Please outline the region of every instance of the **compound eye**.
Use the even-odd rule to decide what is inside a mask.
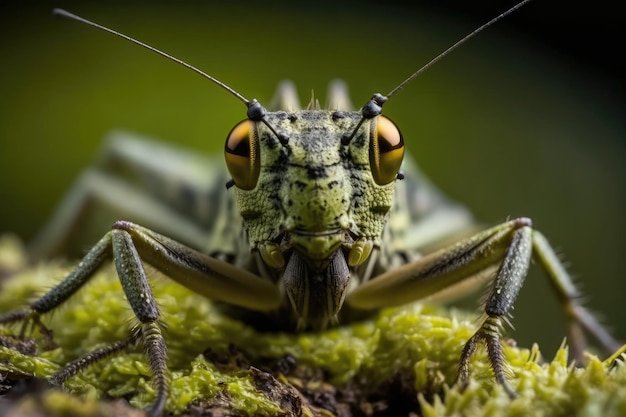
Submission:
[[[235,125],[227,137],[225,145],[225,159],[228,170],[236,186],[241,189],[248,190],[255,188],[260,172],[259,146],[258,137],[254,123],[247,119]]]
[[[404,143],[402,135],[396,125],[389,119],[384,116],[378,116],[375,127],[372,131],[370,141],[370,165],[372,174],[375,181],[378,185],[386,185],[393,181],[396,177],[400,169],[404,153]]]

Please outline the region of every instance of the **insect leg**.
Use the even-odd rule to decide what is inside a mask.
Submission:
[[[100,348],[69,363],[61,370],[49,378],[49,381],[56,386],[62,386],[65,381],[76,374],[87,366],[115,353],[120,352],[136,342],[140,336],[140,332],[135,332],[130,337],[113,343],[104,347]]]
[[[214,219],[223,217],[216,214],[222,207],[214,202],[224,200],[216,197],[223,191],[226,178],[217,159],[191,153],[179,148],[122,132],[114,132],[108,136],[94,166],[84,171],[65,196],[49,220],[28,247],[29,256],[33,260],[48,258],[60,253],[67,255],[79,255],[87,244],[101,236],[101,230],[121,218],[146,225],[196,248],[204,248],[209,238],[209,230],[215,231]]]
[[[582,326],[607,347],[618,346],[585,309],[576,302],[577,293],[569,277],[542,235],[532,229],[531,220],[524,218],[519,218],[494,227],[397,269],[380,275],[358,287],[348,296],[346,303],[352,307],[363,309],[389,307],[432,296],[436,298],[459,295],[459,291],[486,281],[491,281],[484,305],[485,317],[480,327],[465,345],[461,356],[458,379],[462,386],[468,383],[469,377],[469,360],[480,341],[487,345],[488,356],[497,380],[512,398],[516,395],[505,379],[504,360],[500,344],[502,322],[509,315],[527,272],[533,253],[546,270],[564,310],[571,322],[570,328],[577,329]],[[571,342],[576,345],[573,352],[582,352],[582,338],[574,337]]]
[[[113,257],[122,286],[130,305],[141,324],[139,331],[144,344],[151,367],[154,385],[157,391],[157,400],[151,410],[151,415],[161,416],[168,393],[168,384],[166,378],[166,346],[158,323],[159,313],[140,258],[129,234],[123,230],[114,228],[103,237],[88,253],[70,275],[54,288],[32,304],[29,309],[14,311],[0,317],[0,323],[8,323],[18,321],[33,321],[39,324],[39,316],[59,306],[87,282],[104,261]],[[72,375],[94,362],[122,349],[135,340],[135,336],[91,353],[73,362],[51,378],[51,382],[59,384]]]
[[[444,295],[458,293],[460,288],[465,288],[470,280],[470,286],[491,279],[495,268],[503,261],[511,242],[515,231],[528,227],[526,218],[512,221],[494,227],[467,238],[449,247],[441,249],[398,268],[381,274],[354,289],[345,300],[350,306],[361,309],[375,309],[401,305],[435,295],[439,298]],[[528,242],[524,256],[530,259],[530,242]]]
[[[136,340],[141,340],[147,353],[153,377],[153,384],[157,392],[157,398],[150,412],[151,417],[161,415],[168,395],[167,366],[166,362],[167,348],[159,324],[159,312],[143,266],[144,260],[178,282],[204,296],[258,311],[267,311],[278,308],[281,301],[279,289],[275,284],[230,264],[206,255],[148,229],[126,221],[117,221],[112,228],[88,253],[73,271],[60,283],[26,309],[10,312],[0,316],[0,324],[24,321],[38,322],[39,316],[58,307],[87,282],[96,270],[107,260],[113,258],[125,295],[135,315],[140,322],[137,334],[126,339],[95,351],[71,363],[58,374],[52,377],[52,382],[61,382],[92,363],[124,348]]]
[[[267,107],[270,111],[280,111],[278,110],[293,112],[302,109],[295,84],[289,80],[284,80],[279,83],[273,98],[270,101]]]
[[[157,398],[150,411],[150,416],[158,416],[162,414],[169,391],[169,387],[166,374],[167,370],[167,348],[158,321],[160,314],[143,267],[142,261],[133,242],[131,235],[126,231],[114,226],[111,238],[116,269],[127,299],[135,315],[141,323],[140,328],[141,338],[149,360],[152,373],[152,382],[157,392]]]
[[[161,416],[168,393],[168,385],[166,377],[166,346],[157,321],[159,316],[158,310],[142,265],[142,260],[147,262],[179,283],[196,292],[207,297],[255,310],[265,311],[277,308],[280,303],[280,295],[278,289],[274,284],[246,271],[196,251],[167,237],[130,222],[119,221],[114,224],[112,238],[114,255],[117,271],[127,298],[135,314],[141,322],[141,337],[149,359],[153,376],[153,383],[157,390],[157,398],[150,411],[151,416]]]
[[[354,106],[351,101],[349,96],[347,84],[341,80],[336,79],[332,81],[329,85],[327,97],[327,104],[326,108],[333,110],[346,111],[354,111]]]
[[[466,344],[460,359],[458,379],[463,386],[469,379],[468,367],[470,358],[476,349],[478,342],[485,342],[490,362],[496,379],[512,398],[516,395],[506,380],[503,355],[500,344],[501,326],[501,317],[509,312],[522,284],[530,262],[532,248],[530,219],[521,218],[494,227],[395,270],[383,274],[356,288],[345,301],[352,307],[365,309],[380,308],[403,304],[430,296],[439,292],[457,291],[469,279],[475,278],[479,282],[492,276],[494,265],[501,264],[485,302],[486,318],[474,335]]]
[[[36,324],[41,328],[44,334],[50,336],[49,332],[40,322],[39,317],[43,314],[49,312],[63,303],[73,294],[88,281],[97,268],[101,266],[106,260],[111,258],[111,232],[108,232],[85,256],[74,270],[61,282],[51,290],[33,303],[26,309],[17,310],[0,315],[0,324],[5,324],[17,322],[22,322],[26,325],[29,322]],[[22,329],[22,337],[25,329],[25,326]]]
[[[150,416],[158,416],[162,414],[169,391],[167,378],[166,345],[158,323],[159,312],[142,265],[142,260],[149,263],[173,279],[192,290],[207,297],[256,310],[265,311],[277,308],[280,303],[280,293],[275,285],[239,268],[200,253],[171,239],[129,222],[119,221],[114,224],[112,234],[113,254],[118,274],[128,301],[141,324],[141,337],[148,356],[153,376],[153,384],[157,391],[157,398],[150,411]]]
[[[572,354],[578,365],[583,364],[585,342],[582,330],[587,331],[608,352],[616,352],[622,344],[615,340],[598,320],[579,302],[581,295],[552,247],[540,231],[534,230],[532,238],[533,252],[535,259],[543,268],[548,277],[566,316],[568,325],[568,332]]]
[[[281,302],[280,292],[275,284],[252,273],[220,260],[204,254],[186,246],[172,239],[143,227],[129,222],[120,221],[115,223],[114,228],[123,230],[129,234],[143,261],[147,262],[177,282],[193,291],[210,299],[215,300],[257,311],[269,311],[278,308]]]

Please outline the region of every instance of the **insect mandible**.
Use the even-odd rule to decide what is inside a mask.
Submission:
[[[231,131],[226,144],[226,159],[232,180],[227,183],[243,221],[240,229],[233,227],[231,234],[250,250],[237,249],[234,258],[204,255],[141,226],[121,221],[92,249],[81,266],[56,288],[26,309],[6,314],[0,318],[3,323],[32,320],[56,307],[87,281],[91,272],[107,259],[114,258],[129,302],[142,324],[140,336],[147,348],[159,396],[151,414],[160,415],[167,395],[165,372],[165,343],[158,325],[158,314],[141,262],[145,261],[168,273],[175,280],[207,297],[243,308],[289,319],[280,319],[278,325],[302,329],[320,329],[379,308],[406,303],[433,294],[493,267],[497,268],[481,327],[467,344],[461,358],[459,379],[462,384],[468,381],[468,361],[479,341],[486,342],[497,381],[514,397],[503,372],[499,342],[502,317],[507,315],[522,284],[531,255],[535,255],[553,281],[573,326],[580,325],[609,347],[615,344],[576,301],[577,294],[569,278],[542,235],[533,229],[529,219],[519,218],[487,230],[427,256],[413,260],[412,254],[394,252],[388,241],[401,232],[387,221],[401,205],[401,196],[409,192],[411,165],[406,161],[406,182],[401,181],[400,165],[403,159],[403,139],[394,123],[380,114],[382,106],[398,89],[384,96],[376,95],[358,112],[351,111],[341,85],[337,83],[330,94],[331,111],[319,110],[314,104],[306,110],[298,111],[291,86],[283,85],[280,106],[290,112],[267,112],[255,101],[247,100],[209,76],[248,105],[248,118]],[[428,213],[420,213],[424,221]],[[229,224],[237,225],[235,217]]]

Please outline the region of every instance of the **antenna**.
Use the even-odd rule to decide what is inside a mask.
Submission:
[[[436,63],[466,42],[482,31],[530,2],[532,0],[524,0],[480,26],[465,36],[441,53],[436,56],[423,66],[404,80],[386,95],[378,93],[374,94],[370,100],[365,104],[361,110],[362,118],[352,134],[345,139],[344,144],[349,143],[365,119],[371,119],[381,114],[383,104],[393,95],[408,84],[408,83],[431,67]]]
[[[159,50],[158,49],[124,34],[81,17],[71,13],[63,9],[55,8],[52,13],[57,16],[59,16],[80,22],[109,33],[127,40],[177,63],[191,70],[208,79],[222,88],[229,92],[248,106],[250,106],[251,101],[242,96],[242,95],[221,81],[197,68],[177,58]]]
[[[530,2],[532,0],[523,0],[523,1],[485,23],[465,36],[427,63],[403,81],[386,95],[387,99],[389,98],[411,81],[446,56],[466,42],[482,31]]]
[[[243,102],[248,107],[247,116],[252,121],[264,123],[273,133],[278,138],[282,145],[286,145],[289,139],[284,135],[280,134],[267,122],[265,118],[267,111],[256,99],[248,100],[238,92],[223,82],[199,69],[194,66],[183,61],[158,49],[124,34],[76,15],[69,12],[63,9],[55,8],[52,13],[56,15],[83,23],[129,41],[183,66],[193,71],[224,89]]]

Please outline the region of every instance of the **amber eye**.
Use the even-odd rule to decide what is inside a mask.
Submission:
[[[235,126],[228,135],[225,145],[225,158],[228,170],[236,186],[245,190],[250,190],[255,187],[258,179],[260,170],[259,149],[259,145],[254,122],[246,119]]]
[[[376,121],[376,125],[371,134],[370,145],[370,165],[373,177],[375,181],[378,185],[385,185],[393,181],[396,177],[400,169],[404,153],[404,143],[402,135],[394,123],[389,119],[383,116],[379,116]]]

